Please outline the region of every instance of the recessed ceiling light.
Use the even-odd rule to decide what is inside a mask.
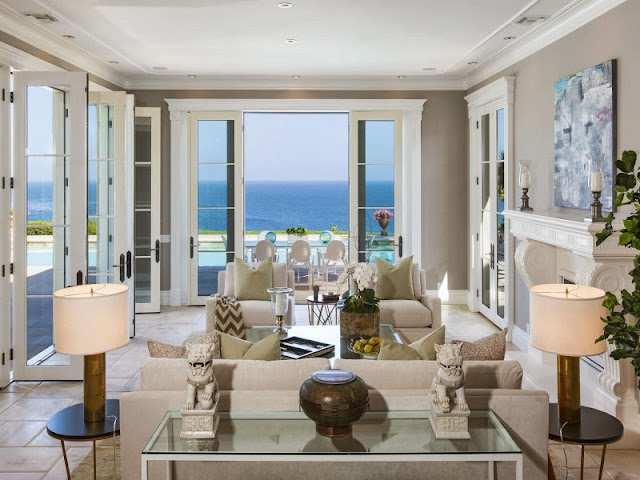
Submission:
[[[64,33],[63,38],[73,40],[71,39],[75,39],[75,36],[69,34],[65,34]]]
[[[435,71],[436,69],[436,67],[425,67],[421,69],[424,71]]]
[[[468,65],[473,66],[478,64],[478,62],[476,61],[470,61],[469,60]]]
[[[120,62],[116,60],[110,60],[109,63],[112,64],[119,64]]]
[[[167,70],[167,67],[159,66],[155,66],[151,68],[154,70],[159,71],[163,71]]]
[[[24,15],[44,23],[51,23],[58,22],[58,21],[55,17],[48,13],[28,13]]]
[[[294,5],[293,4],[289,2],[282,2],[278,4],[278,7],[281,8],[285,9],[290,8]]]
[[[288,44],[292,44],[296,43],[297,40],[292,38],[287,38],[289,39],[285,39],[284,42]]]
[[[195,78],[198,76],[191,74],[187,76],[189,77],[187,78]]]
[[[298,79],[302,76],[298,75],[292,75],[292,78],[297,79]]]
[[[513,40],[517,38],[516,36],[506,36],[505,35],[504,40],[509,41]]]
[[[402,79],[406,78],[405,75],[398,75],[397,77],[398,79]]]

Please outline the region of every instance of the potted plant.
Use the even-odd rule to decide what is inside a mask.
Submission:
[[[286,232],[288,235],[288,243],[292,243],[298,240],[307,240],[307,231],[305,227],[299,226],[297,227],[291,227],[287,228]]]
[[[634,258],[634,268],[629,273],[632,277],[634,288],[632,292],[622,289],[620,301],[613,292],[606,292],[606,296],[603,306],[608,310],[603,335],[596,341],[606,340],[616,348],[609,355],[616,360],[629,358],[635,370],[636,376],[640,378],[640,253]],[[624,228],[616,231],[613,227],[614,214],[609,212],[604,230],[596,234],[597,240],[595,245],[599,245],[615,232],[620,232],[618,244],[630,248],[640,250],[640,174],[635,173],[637,155],[635,151],[624,151],[621,159],[616,161],[616,167],[620,170],[615,179],[615,189],[617,193],[615,200],[615,206],[633,205],[634,209],[623,221]]]
[[[381,209],[374,212],[373,217],[379,224],[381,228],[380,236],[386,236],[389,234],[386,230],[390,220],[394,215],[392,212],[386,209]]]
[[[348,281],[353,289],[353,293],[347,291],[343,294],[344,304],[340,312],[340,337],[347,338],[374,337],[379,335],[379,311],[378,302],[373,287],[377,279],[375,273],[375,268],[372,264],[352,262],[348,264],[346,268],[337,280],[338,288],[342,288]]]

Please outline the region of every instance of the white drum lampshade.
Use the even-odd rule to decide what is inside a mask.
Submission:
[[[89,284],[65,288],[55,292],[53,304],[54,332],[54,343],[56,351],[67,354],[86,355],[92,355],[109,351],[123,346],[129,342],[129,335],[127,295],[128,287],[120,284]]]
[[[588,356],[603,353],[606,349],[606,341],[594,342],[603,334],[604,324],[601,318],[607,317],[607,309],[602,306],[605,296],[605,292],[597,288],[581,285],[551,284],[542,284],[531,287],[530,293],[530,328],[531,344],[538,349],[551,353],[567,356]]]

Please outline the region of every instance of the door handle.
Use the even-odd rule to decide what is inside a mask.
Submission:
[[[79,270],[77,273],[76,278],[76,285],[82,285],[83,283],[83,275],[82,271]]]
[[[490,268],[493,270],[495,267],[495,246],[496,245],[492,244],[490,246]]]
[[[194,239],[192,235],[190,238],[190,258],[194,258]]]
[[[394,245],[398,247],[398,250],[399,258],[402,258],[403,254],[403,237],[400,235],[398,239],[398,243]]]
[[[160,261],[160,242],[158,238],[155,242],[155,248],[150,249],[151,251],[155,251],[155,259],[156,263],[159,263]]]
[[[112,266],[115,268],[119,268],[119,274],[120,282],[124,282],[125,280],[125,255],[121,254],[119,258],[119,264],[116,264]]]
[[[127,251],[126,258],[126,274],[127,278],[131,278],[132,274],[132,253],[131,251]]]

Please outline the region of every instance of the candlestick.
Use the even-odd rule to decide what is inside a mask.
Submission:
[[[594,192],[602,192],[603,182],[603,176],[602,172],[598,171],[596,171],[591,173],[591,178],[590,176],[591,184],[591,191]]]
[[[532,210],[534,209],[529,206],[528,188],[526,188],[522,187],[522,194],[521,201],[522,199],[521,207],[518,209],[521,211],[534,211]]]
[[[592,191],[592,193],[594,200],[591,205],[591,222],[603,222],[607,220],[602,214],[602,204],[599,200],[601,193],[600,191]]]

